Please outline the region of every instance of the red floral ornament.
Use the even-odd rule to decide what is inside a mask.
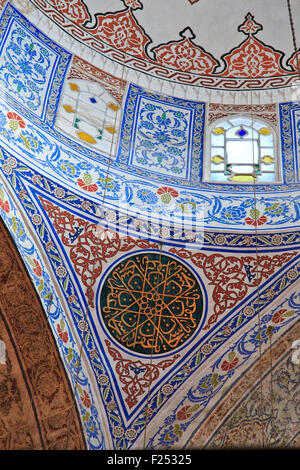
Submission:
[[[98,187],[96,183],[92,183],[90,184],[86,183],[83,179],[79,178],[77,180],[78,185],[84,190],[90,192],[96,192],[98,189]]]
[[[174,189],[169,187],[163,186],[165,187],[161,187],[157,190],[157,194],[160,195],[167,193],[168,193],[173,197],[175,198],[178,197],[179,193]]]
[[[137,58],[144,60],[148,60],[145,50],[147,45],[151,40],[140,26],[134,16],[131,10],[140,7],[136,2],[131,1],[127,4],[131,7],[129,9],[114,13],[102,15],[97,15],[97,23],[93,29],[89,29],[89,33],[109,45],[115,48],[120,52],[124,52]]]
[[[125,5],[129,8],[136,9],[142,8],[142,5],[139,0],[124,0]]]
[[[65,344],[68,340],[68,335],[67,331],[63,331],[58,323],[57,327],[57,331],[59,335],[59,336]]]
[[[33,270],[37,276],[40,276],[38,277],[42,276],[42,270],[40,265],[38,261],[37,260],[33,260],[33,261],[35,265],[35,268],[34,266]]]
[[[180,32],[181,39],[178,41],[173,41],[153,49],[157,62],[161,65],[186,72],[201,74],[211,74],[214,69],[219,63],[208,53],[201,47],[197,46],[192,40],[196,37],[190,27],[186,28]]]
[[[267,221],[267,217],[264,215],[260,215],[260,211],[259,211],[256,209],[251,209],[250,212],[250,216],[245,218],[245,220],[246,224],[251,225],[257,226],[265,224]]]
[[[287,309],[280,309],[273,315],[272,320],[272,322],[275,323],[280,323],[282,322],[294,314],[294,312],[293,310],[287,311]]]
[[[178,411],[176,417],[178,421],[181,421],[189,419],[192,415],[193,413],[197,411],[200,406],[199,405],[195,405],[191,406],[192,405],[186,405],[188,406],[184,406],[179,410]]]
[[[179,194],[175,189],[169,187],[163,186],[165,187],[161,187],[157,190],[157,194],[161,196],[161,201],[164,203],[170,203],[173,198],[177,198]]]
[[[0,198],[0,207],[5,213],[9,213],[10,208],[9,203],[7,200],[3,202],[2,202]]]
[[[246,224],[251,225],[257,226],[258,225],[262,225],[266,223],[267,221],[267,217],[263,215],[257,219],[253,219],[250,217],[245,218],[245,220]]]
[[[15,121],[17,125],[21,128],[25,128],[26,127],[26,123],[25,122],[17,113],[13,112],[8,112],[7,114],[7,118],[11,121]]]
[[[85,391],[83,391],[83,396],[81,396],[81,400],[82,402],[85,407],[90,408],[91,404],[91,400],[89,394]]]
[[[221,365],[221,369],[224,371],[228,371],[233,369],[237,365],[239,360],[237,359],[239,358],[235,357],[235,353],[232,352],[228,354],[228,361],[226,360],[225,359]]]
[[[75,0],[50,0],[50,2],[60,13],[65,15],[77,24],[80,25],[84,24],[89,18],[88,12],[86,7],[81,1]]]
[[[248,13],[245,18],[245,22],[239,26],[238,30],[241,31],[249,37],[240,45],[229,53],[224,55],[223,58],[226,64],[226,68],[222,75],[229,77],[250,77],[255,78],[267,76],[278,76],[284,74],[285,72],[281,66],[281,62],[283,53],[277,51],[254,37],[258,32],[264,28],[254,20],[254,16]]]

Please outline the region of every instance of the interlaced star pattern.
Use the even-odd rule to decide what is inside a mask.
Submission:
[[[191,271],[175,259],[165,255],[156,253],[147,254],[143,253],[126,259],[117,265],[110,273],[104,283],[101,294],[101,311],[106,326],[114,338],[128,349],[147,354],[160,354],[172,350],[185,342],[194,332],[202,315],[202,294],[197,280]]]

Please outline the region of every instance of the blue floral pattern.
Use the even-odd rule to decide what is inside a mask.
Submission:
[[[124,163],[137,172],[144,175],[151,175],[151,178],[166,178],[166,182],[170,183],[173,180],[196,183],[201,180],[201,172],[203,145],[203,131],[205,112],[205,104],[168,96],[161,96],[157,94],[153,94],[131,84],[129,88],[125,105],[119,148],[117,154],[117,162]]]
[[[59,46],[48,39],[12,7],[8,4],[0,20],[0,85],[6,94],[14,103],[18,103],[21,108],[25,107],[36,116],[44,120],[47,116],[53,122],[59,97],[59,93],[71,55]]]
[[[144,167],[160,173],[173,173],[185,178],[187,177],[189,158],[189,125],[191,118],[191,110],[178,111],[178,108],[169,106],[168,109],[157,103],[153,104],[148,100],[141,98],[137,127],[135,150],[133,153],[132,164]]]

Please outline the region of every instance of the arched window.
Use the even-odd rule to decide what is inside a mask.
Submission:
[[[106,89],[96,82],[80,79],[71,79],[66,81],[63,93],[61,98],[55,125],[57,129],[74,139],[104,154],[115,154],[117,137],[117,133],[120,121],[120,106],[116,100]]]
[[[206,174],[206,178],[213,182],[219,182],[246,183],[250,184],[257,183],[270,183],[278,181],[278,167],[276,155],[276,135],[273,128],[268,124],[258,119],[246,116],[240,117],[234,116],[214,123],[209,129],[209,169]]]

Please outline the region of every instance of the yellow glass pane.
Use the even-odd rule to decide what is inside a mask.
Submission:
[[[73,108],[71,107],[73,106],[67,105],[63,105],[63,108],[69,113],[73,113],[75,112]]]
[[[92,144],[96,143],[96,140],[90,135],[82,131],[78,132],[77,133],[77,134],[80,139]]]
[[[212,162],[216,164],[218,164],[222,162],[224,162],[224,157],[220,155],[214,155],[211,159]]]
[[[264,127],[260,129],[259,132],[260,134],[265,135],[269,135],[271,132],[271,130],[267,128],[264,128]]]
[[[113,127],[105,127],[105,128],[109,133],[114,134],[116,131],[117,130]]]
[[[109,103],[108,105],[108,109],[109,108],[114,111],[118,111],[120,109],[119,106],[118,106],[113,103]]]
[[[243,182],[253,182],[255,178],[254,177],[253,175],[245,174],[237,174],[230,177],[231,182],[232,181]]]
[[[266,155],[262,157],[261,161],[265,164],[267,164],[267,165],[272,163],[274,162],[274,158],[273,157],[269,155]]]
[[[69,81],[69,86],[72,91],[76,91],[79,92],[79,88],[77,84],[70,82]]]
[[[213,130],[212,132],[217,135],[222,134],[226,133],[225,132],[225,129],[222,127],[218,127],[214,129]]]

